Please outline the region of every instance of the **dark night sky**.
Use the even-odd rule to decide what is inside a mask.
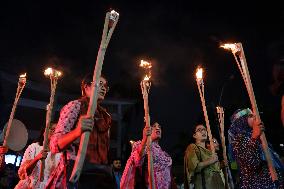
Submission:
[[[51,1],[16,1],[1,3],[0,7],[0,63],[0,69],[16,75],[26,70],[31,81],[43,81],[42,71],[49,65],[64,70],[64,77],[58,85],[60,91],[79,94],[79,84],[83,74],[93,70],[101,37],[103,23],[106,11],[111,7],[117,10],[120,14],[120,20],[115,30],[106,53],[103,70],[110,80],[111,86],[110,97],[121,98],[141,99],[139,81],[142,76],[138,66],[140,59],[152,60],[153,66],[153,83],[150,96],[150,111],[154,118],[161,120],[165,133],[163,142],[168,143],[167,137],[176,142],[181,131],[189,131],[193,124],[199,120],[203,115],[194,76],[197,65],[201,65],[206,69],[205,82],[206,97],[209,113],[213,114],[213,109],[219,100],[221,88],[224,84],[224,92],[222,98],[222,105],[229,110],[227,115],[239,107],[248,105],[248,98],[234,60],[232,54],[219,48],[219,42],[242,42],[248,63],[255,92],[260,111],[264,111],[265,122],[273,125],[271,133],[282,132],[279,122],[280,118],[274,111],[278,108],[279,99],[270,93],[269,86],[272,82],[271,70],[273,62],[277,60],[283,55],[284,38],[283,33],[284,9],[276,4],[259,4],[249,5],[241,0],[234,4],[230,1],[209,3],[205,1],[112,1],[80,1],[76,2],[66,1],[55,2]]]

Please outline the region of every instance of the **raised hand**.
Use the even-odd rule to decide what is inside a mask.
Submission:
[[[261,134],[262,134],[265,129],[263,124],[264,123],[259,120],[255,120],[252,125],[252,131],[253,129],[252,134],[252,138],[255,139],[259,138]]]
[[[152,131],[150,126],[145,126],[143,130],[143,140],[146,141],[148,136],[150,136]]]
[[[85,132],[91,132],[93,130],[94,124],[94,119],[93,117],[89,117],[86,115],[82,115],[84,116],[80,116],[78,124],[78,127],[76,128],[80,135]]]
[[[5,146],[0,146],[0,154],[6,154],[8,150],[9,149]]]

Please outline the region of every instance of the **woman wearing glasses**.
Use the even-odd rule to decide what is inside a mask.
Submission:
[[[207,135],[207,131],[204,125],[199,124],[194,127],[192,135],[194,142],[189,145],[186,150],[184,158],[185,176],[185,189],[191,188],[200,189],[221,189],[225,188],[224,183],[222,179],[221,172],[219,164],[218,157],[216,153],[212,154],[212,152],[206,148]]]
[[[108,90],[108,83],[105,77],[101,76],[99,83],[98,98],[98,107],[93,117],[86,117],[88,106],[90,100],[92,79],[93,79],[92,75],[88,73],[83,80],[81,86],[82,96],[81,98],[70,102],[61,109],[59,120],[50,142],[50,148],[52,153],[63,152],[64,156],[58,168],[53,175],[54,178],[47,188],[53,188],[60,187],[70,189],[85,188],[83,189],[92,188],[115,188],[115,182],[110,174],[112,168],[108,166],[109,149],[110,139],[109,133],[111,125],[111,115],[101,106],[101,102],[103,101]],[[80,138],[83,133],[88,131],[91,132],[88,144],[86,156],[82,173],[80,177],[79,183],[73,184],[68,181],[72,171],[76,157],[78,149]],[[98,171],[100,167],[100,174]]]

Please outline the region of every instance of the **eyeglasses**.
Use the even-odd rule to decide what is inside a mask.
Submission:
[[[107,92],[111,89],[110,88],[106,82],[105,84],[102,80],[101,82],[100,80],[99,85],[100,88],[103,87],[105,88]],[[92,82],[89,84],[91,85],[94,83]]]
[[[195,131],[196,132],[208,131],[206,129],[206,128],[200,128]]]

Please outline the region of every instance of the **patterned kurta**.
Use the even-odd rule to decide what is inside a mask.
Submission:
[[[87,151],[86,157],[86,161],[93,164],[107,164],[108,162],[109,143],[110,139],[109,135],[109,131],[111,124],[111,116],[101,107],[99,105],[95,114],[95,124],[93,130],[90,135]],[[50,148],[53,153],[56,153],[60,151],[58,147],[58,139],[76,128],[79,117],[87,112],[88,105],[88,101],[85,97],[81,99],[72,101],[67,104],[63,108],[60,113],[60,117],[58,122],[54,133],[51,138],[50,143]],[[61,188],[66,181],[66,173],[64,173],[64,169],[66,165],[66,158],[63,156],[57,170],[53,173],[53,177],[51,185],[56,188]],[[67,160],[76,160],[77,152],[80,140],[78,139],[71,144],[66,150]]]
[[[165,152],[163,151],[157,142],[153,142],[152,145],[153,166],[154,172],[154,176],[156,187],[158,189],[170,189],[173,181],[171,179],[171,172],[172,160],[170,156]],[[143,166],[146,154],[146,148],[145,151],[145,155],[141,158],[139,155],[139,150],[141,147],[141,141],[140,141],[133,143],[133,147],[132,152],[129,158],[125,167],[121,181],[120,186],[121,189],[134,189],[135,185],[135,179],[136,171],[141,171],[142,167]],[[148,175],[146,170],[145,179],[144,177],[146,184],[148,181]]]
[[[32,160],[42,151],[43,147],[41,146],[37,143],[31,143],[33,144],[29,145],[24,154],[23,160],[20,167],[18,172],[19,174],[20,179],[21,179],[15,188],[16,189],[28,189],[26,188],[33,189],[41,189],[45,188],[45,186],[53,170],[55,169],[59,162],[61,154],[51,154],[49,151],[45,161],[44,178],[42,182],[41,183],[39,179],[40,171],[40,165],[41,161],[37,161],[36,165],[30,175],[28,175],[25,171],[25,166]]]

